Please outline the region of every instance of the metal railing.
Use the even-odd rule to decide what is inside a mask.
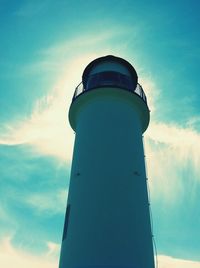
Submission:
[[[108,81],[103,81],[103,84],[102,82],[96,83],[91,86],[90,86],[87,88],[84,87],[83,82],[82,82],[76,87],[74,95],[72,101],[73,101],[80,95],[85,92],[95,89],[105,87],[118,87],[124,90],[130,91],[131,92],[137,95],[147,104],[147,99],[142,87],[139,83],[137,84],[135,88],[134,88],[129,85],[128,87],[126,83],[123,85],[120,80],[120,84],[119,81],[112,81],[106,82]]]

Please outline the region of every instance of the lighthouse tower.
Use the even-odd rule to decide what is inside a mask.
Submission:
[[[76,134],[72,165],[69,192],[65,220],[59,268],[154,268],[154,260],[147,188],[142,137],[143,132],[147,129],[149,122],[149,111],[145,94],[138,82],[137,74],[132,65],[122,58],[109,55],[95,59],[84,70],[81,84],[76,88],[69,111],[69,121]]]

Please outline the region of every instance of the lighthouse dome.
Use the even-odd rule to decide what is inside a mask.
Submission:
[[[123,59],[112,55],[102,57],[98,58],[89,63],[85,69],[82,76],[83,85],[86,90],[89,90],[97,87],[108,86],[119,87],[131,90],[135,89],[138,81],[138,77],[136,72],[134,68],[130,63]]]

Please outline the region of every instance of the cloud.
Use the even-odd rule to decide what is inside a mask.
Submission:
[[[194,116],[192,117],[188,120],[187,125],[189,128],[195,129],[199,127],[200,123],[200,116]]]
[[[48,258],[57,258],[59,256],[60,250],[60,244],[59,244],[49,241],[48,243],[47,241],[48,253],[47,251],[46,256],[48,256]]]
[[[151,122],[148,130],[145,135],[145,147],[147,163],[147,167],[149,175],[149,180],[153,198],[159,197],[173,203],[177,198],[177,191],[179,194],[179,200],[184,193],[185,189],[185,181],[183,177],[183,170],[186,175],[189,170],[191,176],[187,176],[190,187],[190,191],[194,191],[199,181],[200,151],[200,133],[191,128],[184,128],[174,124],[168,124],[155,122]],[[190,198],[192,198],[193,192],[190,192]]]
[[[188,260],[178,259],[168,256],[163,255],[159,255],[158,258],[158,267],[161,268],[193,268],[199,268],[200,266],[200,262],[192,261]]]
[[[92,25],[84,34],[80,33],[77,35],[73,35],[65,39],[63,39],[58,42],[53,42],[50,46],[40,49],[34,53],[34,60],[18,67],[17,70],[19,76],[27,76],[36,75],[42,78],[53,79],[56,81],[64,80],[68,77],[68,73],[70,73],[69,78],[71,82],[76,76],[76,85],[81,78],[83,70],[88,63],[96,58],[110,54],[127,58],[131,58],[131,54],[126,47],[124,50],[125,40],[129,40],[131,30],[132,37],[134,35],[136,40],[140,35],[140,30],[137,26],[126,27],[113,24],[111,28],[96,32],[96,25]]]
[[[34,255],[29,252],[23,251],[15,248],[12,244],[12,239],[8,236],[1,239],[0,244],[0,266],[2,267],[11,268],[15,267],[16,268],[28,268],[26,267],[33,268],[58,268],[58,257],[60,249],[60,245],[53,242],[47,241],[47,249],[48,249],[46,253],[42,255]],[[168,256],[163,255],[159,255],[158,260],[159,268],[169,268],[167,267],[176,268],[200,268],[200,262],[197,262],[188,260],[178,259]]]
[[[68,123],[67,114],[67,108],[69,105],[69,100],[72,98],[74,86],[71,87],[70,92],[71,97],[65,97],[69,94],[66,89],[64,82],[62,82],[62,86],[52,91],[49,96],[43,98],[36,102],[35,107],[32,114],[29,118],[21,118],[15,122],[9,123],[3,128],[7,129],[1,135],[0,139],[0,143],[9,145],[26,144],[32,145],[33,149],[43,154],[47,155],[51,155],[65,160],[70,160],[72,153],[72,147],[74,136],[73,132],[70,127]]]
[[[101,45],[106,43],[113,38],[121,35],[126,33],[123,28],[119,29],[115,29],[111,28],[113,29],[111,30],[106,29],[104,32],[100,32],[98,35],[93,32],[89,32],[84,35],[79,35],[73,38],[74,39],[64,40],[63,42],[57,43],[53,45],[38,52],[39,55],[48,57],[59,58],[68,57],[72,57],[73,53],[83,53],[83,49],[86,48],[88,53],[88,46],[92,48],[95,47],[95,50],[93,49],[91,51],[96,51],[95,55],[101,46]],[[108,48],[108,43],[107,46]]]
[[[67,190],[58,190],[50,192],[49,191],[45,193],[43,192],[33,194],[29,194],[28,196],[24,198],[26,203],[36,209],[37,211],[38,212],[42,214],[47,213],[51,215],[51,216],[57,214],[63,214],[64,210],[65,212],[66,203],[68,192]]]
[[[75,88],[81,79],[82,72],[87,64],[93,59],[99,56],[89,53],[68,62],[65,66],[65,74],[52,88],[47,96],[45,96],[37,101],[30,117],[25,118],[21,118],[14,122],[10,122],[3,126],[4,130],[0,135],[0,144],[10,145],[23,144],[29,144],[37,151],[42,154],[54,156],[62,160],[70,162],[72,157],[74,138],[74,133],[69,124],[67,115]],[[154,96],[153,92],[156,92],[156,87],[151,78],[149,77],[143,77],[141,81],[147,91],[148,96]],[[149,100],[150,105],[154,110],[154,100],[150,97]]]
[[[86,65],[92,60],[97,57],[104,55],[108,49],[105,41],[112,38],[118,31],[112,32],[107,31],[103,34],[94,34],[90,33],[80,37],[76,37],[70,40],[57,43],[43,50],[38,51],[38,54],[35,61],[22,67],[20,72],[24,75],[30,74],[41,73],[50,75],[56,83],[49,89],[48,94],[36,102],[31,116],[27,117],[22,117],[12,122],[7,122],[7,124],[1,125],[0,144],[10,145],[23,144],[30,144],[34,149],[43,154],[54,156],[60,159],[70,161],[72,156],[73,143],[74,139],[74,135],[73,131],[69,125],[67,116],[70,104],[75,88],[81,80],[82,73]],[[90,49],[89,43],[93,47],[96,47],[94,49]],[[86,51],[83,53],[83,48]]]
[[[48,248],[48,252],[46,254],[38,256],[37,255],[33,255],[27,252],[17,249],[13,246],[11,241],[11,237],[4,237],[0,242],[0,265],[1,267],[10,268],[28,268],[26,267],[33,268],[57,268],[58,266],[58,261],[57,259],[53,257],[58,250],[58,246],[54,243],[50,242],[47,243]]]
[[[87,64],[95,58],[108,54],[118,53],[119,48],[113,48],[113,40],[117,38],[121,40],[122,36],[127,35],[127,29],[121,28],[120,27],[111,29],[107,29],[102,32],[96,33],[96,29],[90,28],[90,30],[83,35],[78,35],[59,42],[54,43],[48,47],[43,48],[39,50],[35,53],[35,60],[29,63],[27,63],[19,69],[19,74],[24,76],[33,74],[33,75],[37,74],[49,75],[50,74],[57,78],[60,77],[67,76],[69,70],[73,75],[77,75],[78,79],[81,79],[82,72]],[[74,61],[77,64],[74,67]]]
[[[0,135],[0,143],[9,145],[24,144],[30,145],[32,149],[40,154],[56,157],[62,161],[71,162],[75,135],[69,124],[67,115],[72,97],[76,86],[81,79],[81,75],[84,68],[91,59],[95,58],[93,53],[87,53],[67,61],[65,68],[65,75],[58,80],[47,95],[37,101],[30,117],[20,119],[16,121],[7,123]],[[180,169],[186,168],[189,162],[193,168],[194,178],[198,178],[198,168],[200,164],[199,156],[200,152],[200,134],[192,128],[191,124],[198,121],[198,118],[193,118],[186,128],[181,127],[175,124],[170,124],[152,121],[145,135],[145,145],[149,174],[151,190],[154,198],[164,197],[167,202],[173,203],[177,197],[177,191],[184,193],[184,182],[180,180]],[[153,114],[156,110],[156,103],[160,93],[153,78],[149,75],[143,74],[140,81],[147,95],[149,105]],[[56,54],[61,56],[65,47],[63,43],[47,50],[46,55],[51,54],[52,50]],[[165,187],[161,187],[164,182]],[[176,156],[176,161],[173,160]],[[192,182],[194,189],[194,182]]]
[[[184,128],[173,124],[155,123],[151,123],[151,125],[147,134],[150,138],[154,139],[155,141],[167,144],[184,148],[185,145],[186,147],[187,148],[193,146],[194,146],[195,143],[198,147],[198,143],[200,136],[195,130],[188,128]],[[200,149],[199,147],[196,148]]]
[[[159,97],[160,93],[159,89],[158,89],[156,84],[152,76],[150,75],[146,74],[142,76],[140,76],[139,81],[140,85],[141,84],[144,91],[147,97],[148,108],[149,107],[150,107],[151,115],[156,111],[156,103]]]
[[[24,144],[30,145],[33,150],[40,154],[56,157],[56,158],[69,163],[71,162],[75,135],[69,124],[67,115],[75,87],[80,80],[83,69],[95,55],[89,53],[68,61],[65,76],[60,79],[52,88],[47,95],[37,101],[30,117],[25,118],[21,118],[15,122],[11,122],[6,125],[6,130],[0,134],[0,143],[9,145]],[[157,199],[161,198],[172,205],[177,198],[177,192],[183,194],[185,190],[184,181],[180,179],[182,169],[187,170],[188,164],[193,168],[189,170],[194,174],[193,179],[190,183],[191,188],[195,189],[195,181],[199,178],[198,173],[198,168],[200,165],[200,134],[192,128],[193,124],[199,120],[198,118],[191,118],[191,120],[185,128],[179,126],[175,124],[170,124],[152,121],[145,135],[145,146],[148,172],[152,198]],[[156,103],[160,93],[153,79],[149,74],[140,78],[140,81],[147,94],[149,105],[153,114],[156,110]],[[55,53],[59,54],[59,44],[55,49]],[[46,53],[50,53],[54,49],[52,48]],[[62,44],[60,46],[61,51],[64,49]],[[45,200],[40,203],[45,205]],[[165,187],[161,187],[164,183]],[[38,209],[42,210],[42,206]],[[176,161],[173,160],[176,156]]]
[[[87,64],[96,57],[101,56],[109,49],[109,45],[103,46],[107,41],[117,35],[114,30],[110,38],[109,31],[99,35],[95,34],[92,39],[89,33],[87,36],[76,37],[68,41],[57,43],[45,49],[37,52],[43,59],[30,65],[30,71],[33,72],[39,69],[43,71],[48,70],[48,66],[60,72],[53,87],[49,90],[49,94],[45,96],[37,101],[30,117],[21,118],[13,122],[9,122],[3,126],[4,130],[0,135],[0,143],[9,145],[24,144],[30,145],[32,149],[41,154],[55,157],[63,161],[71,163],[74,139],[74,134],[69,124],[67,115],[75,88],[81,79],[82,72]],[[145,135],[146,139],[146,152],[151,186],[154,197],[163,194],[168,200],[175,201],[172,197],[176,198],[176,189],[183,191],[183,184],[180,180],[178,170],[181,166],[186,167],[188,163],[191,163],[195,174],[195,178],[197,178],[198,166],[200,165],[199,154],[200,150],[199,133],[193,129],[193,126],[200,118],[191,118],[186,128],[170,124],[152,121]],[[160,93],[154,80],[151,75],[145,74],[141,67],[141,72],[140,81],[148,98],[149,107],[151,107],[151,114],[156,111],[156,103],[159,98]],[[89,43],[95,45],[95,50],[89,51]],[[161,181],[163,184],[168,177],[168,182],[165,187],[161,187]],[[69,52],[74,48],[75,53],[68,57]],[[86,52],[82,53],[82,48],[86,48]],[[173,160],[176,155],[176,161]]]
[[[191,128],[184,128],[174,124],[155,123],[151,123],[151,125],[148,132],[146,136],[150,139],[159,144],[163,144],[169,146],[169,147],[173,152],[175,158],[175,156],[182,162],[190,160],[192,161],[194,169],[197,171],[199,167],[200,161],[199,157],[200,153],[200,133]]]

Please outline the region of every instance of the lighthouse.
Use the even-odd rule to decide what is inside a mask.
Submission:
[[[148,196],[142,136],[149,124],[150,116],[146,97],[142,87],[138,83],[138,76],[133,66],[127,60],[109,55],[94,60],[86,66],[82,76],[82,81],[76,89],[72,101],[69,111],[69,122],[76,135],[75,140],[68,197],[63,234],[59,268],[154,268],[154,259]]]

